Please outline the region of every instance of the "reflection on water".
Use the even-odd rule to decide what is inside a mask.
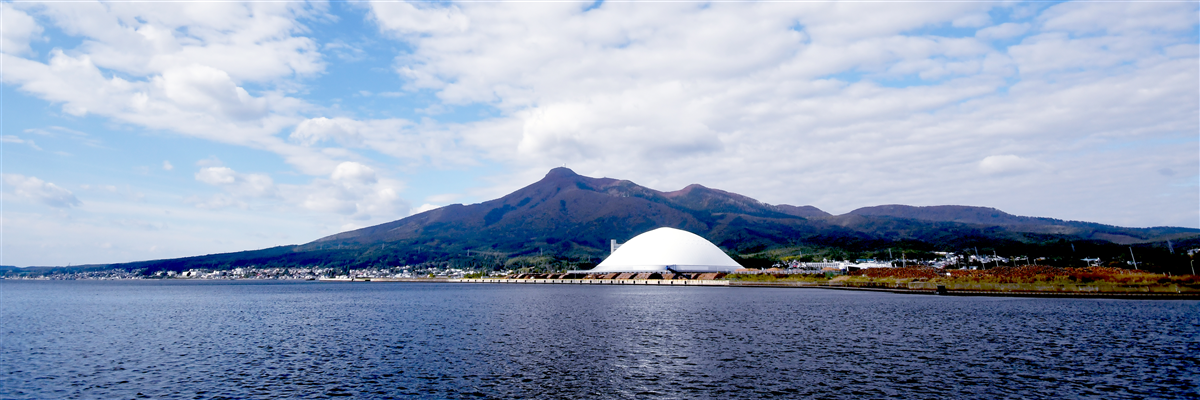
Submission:
[[[533,285],[276,282],[4,282],[0,282],[0,315],[3,328],[0,398],[21,398],[420,397],[431,398],[631,397],[996,398],[1063,397],[1104,398],[1196,398],[1200,384],[1200,302],[1082,299],[964,298],[795,289]]]

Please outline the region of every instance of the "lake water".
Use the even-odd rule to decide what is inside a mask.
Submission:
[[[347,396],[362,398],[948,398],[1200,398],[1200,301],[946,297],[811,289],[465,284],[230,281],[9,281],[0,281],[1,398],[321,398]]]

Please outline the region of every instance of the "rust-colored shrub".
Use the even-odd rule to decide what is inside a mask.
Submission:
[[[1150,284],[1154,283],[1165,284],[1195,284],[1187,282],[1200,282],[1196,277],[1171,277],[1161,274],[1150,273],[1145,271],[1106,267],[1063,268],[1040,265],[1024,265],[1015,267],[1005,266],[987,270],[951,270],[948,280],[953,281],[1007,283],[1024,283],[1058,281],[1074,281],[1078,283],[1089,283],[1098,282],[1114,284]]]
[[[857,271],[851,272],[850,276],[860,276],[875,279],[932,279],[938,275],[938,270],[927,266],[910,266],[912,267],[890,268],[878,268],[862,269]]]

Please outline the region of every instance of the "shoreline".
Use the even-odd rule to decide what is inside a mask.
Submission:
[[[533,284],[604,285],[700,286],[811,289],[882,292],[917,295],[954,296],[1025,297],[1042,298],[1097,298],[1175,300],[1200,300],[1200,293],[1195,292],[1167,291],[1144,291],[1101,291],[1092,285],[1091,290],[1051,291],[955,289],[938,288],[878,287],[862,287],[833,284],[829,282],[746,282],[723,280],[644,280],[620,279],[504,279],[447,279],[440,282],[457,283]],[[432,280],[419,280],[424,283]]]
[[[123,281],[127,280],[148,281],[256,281],[329,282],[358,283],[371,282],[412,283],[472,283],[519,284],[616,285],[687,286],[806,289],[882,292],[913,295],[999,297],[1054,298],[1142,299],[1155,300],[1200,300],[1200,291],[1188,286],[1186,292],[1178,285],[1129,287],[1065,285],[1041,285],[1035,286],[1046,290],[1017,289],[1021,286],[1028,287],[1032,284],[991,284],[990,286],[1010,286],[999,290],[988,290],[984,288],[985,284],[951,284],[949,288],[928,282],[912,282],[905,284],[874,282],[806,282],[800,281],[778,282],[723,280],[706,280],[612,279],[486,278],[414,278],[364,277],[352,279],[191,279],[61,279],[73,280]],[[1,279],[15,281],[59,281],[55,279]]]

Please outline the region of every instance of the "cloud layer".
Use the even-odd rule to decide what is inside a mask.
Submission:
[[[430,4],[371,3],[381,30],[416,48],[396,58],[396,72],[409,80],[409,90],[432,90],[448,104],[488,103],[505,115],[456,128],[465,143],[518,169],[512,181],[526,183],[549,167],[566,164],[584,173],[628,178],[667,190],[696,182],[750,194],[767,201],[817,205],[835,212],[881,203],[990,205],[1015,212],[1134,225],[1173,224],[1196,226],[1197,128],[1196,5],[1177,3],[1066,3],[1039,9],[1023,4],[953,3],[938,7],[869,3],[676,3],[656,4],[606,3],[591,11],[572,3],[521,5],[494,3]],[[1129,191],[1161,199],[1189,217],[1147,215],[1141,222],[1117,216],[1126,203],[1110,193]],[[1142,181],[1141,176],[1169,164],[1188,170],[1189,179]],[[1089,170],[1114,172],[1117,179],[1088,179]],[[507,183],[495,195],[516,186]],[[1182,141],[1192,146],[1162,145]]]
[[[997,207],[1013,213],[1137,226],[1166,225],[1200,226],[1200,180],[1197,7],[1195,3],[940,3],[937,8],[913,3],[507,3],[503,2],[241,3],[74,3],[3,3],[3,83],[50,107],[55,126],[32,118],[2,137],[8,151],[71,155],[50,145],[60,130],[96,146],[131,146],[118,135],[168,135],[243,149],[281,161],[284,167],[266,168],[221,154],[231,165],[209,158],[189,169],[190,160],[156,161],[137,170],[188,177],[173,186],[175,205],[217,217],[253,212],[281,222],[302,213],[321,234],[392,220],[458,199],[486,200],[532,182],[552,167],[566,165],[583,174],[623,178],[668,191],[696,182],[748,195],[770,203],[810,204],[835,213],[877,204],[962,204]],[[30,207],[21,213],[100,218],[85,186],[119,184],[75,181],[70,171],[49,163],[21,165],[4,176],[5,191]],[[475,183],[414,184],[423,172],[463,170]],[[115,133],[87,134],[62,127],[91,119]],[[345,71],[383,71],[392,81]],[[116,225],[167,227],[152,221]],[[37,143],[19,132],[39,134]]]

